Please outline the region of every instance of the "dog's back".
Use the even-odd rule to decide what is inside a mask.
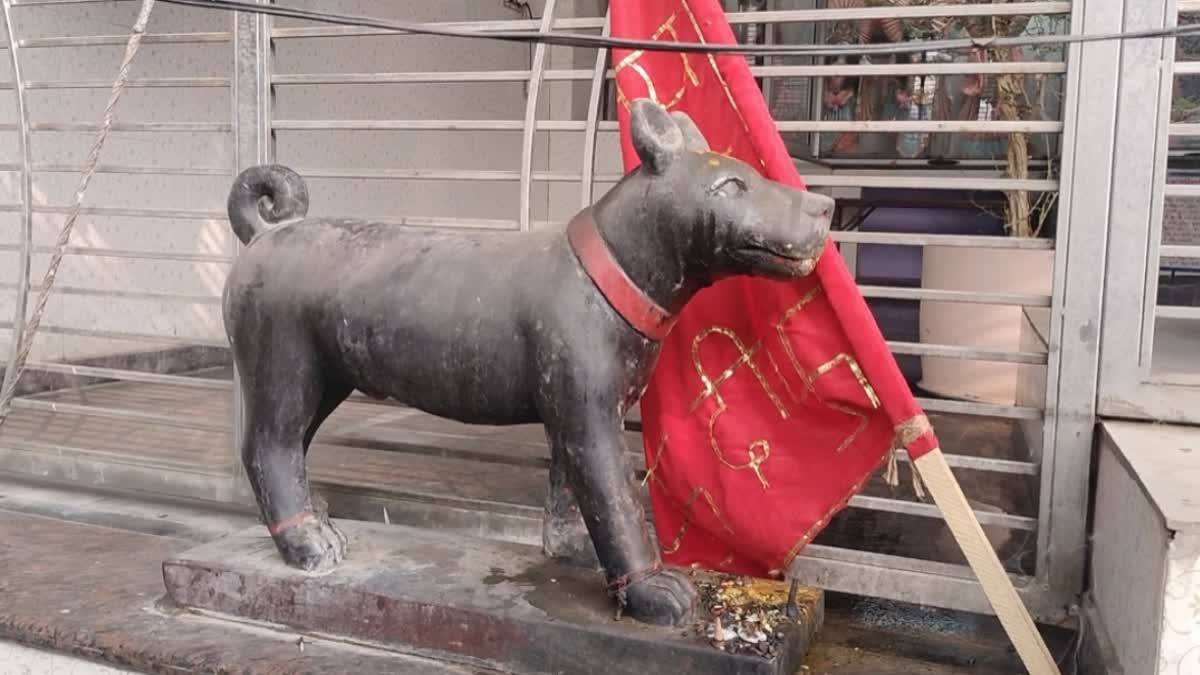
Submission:
[[[561,232],[515,233],[457,232],[352,220],[299,218],[276,225],[254,223],[249,242],[227,277],[224,308],[226,329],[240,370],[252,374],[265,360],[319,360],[323,375],[371,395],[392,398],[434,414],[472,422],[503,424],[538,421],[532,395],[537,386],[534,341],[554,339],[553,303],[565,284],[581,283]],[[247,210],[231,198],[231,219],[238,228],[234,206]]]

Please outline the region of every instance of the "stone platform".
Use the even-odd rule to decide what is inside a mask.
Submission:
[[[823,621],[823,595],[815,589],[800,589],[795,620],[783,619],[787,588],[783,583],[733,578],[697,572],[694,578],[704,599],[697,625],[686,628],[652,627],[625,618],[616,620],[599,572],[548,560],[534,547],[456,536],[412,528],[355,521],[336,521],[349,540],[348,558],[330,574],[314,575],[285,567],[262,526],[253,527],[176,555],[162,563],[168,598],[179,606],[292,627],[301,631],[382,645],[402,652],[421,653],[515,673],[631,673],[735,673],[749,675],[791,675],[799,670],[804,654]],[[722,605],[724,642],[713,643],[711,606]],[[754,625],[768,616],[770,638]],[[736,636],[739,627],[746,636],[757,644]]]

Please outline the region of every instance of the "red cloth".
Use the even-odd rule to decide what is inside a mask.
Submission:
[[[666,562],[755,575],[779,574],[879,468],[892,446],[905,446],[914,459],[935,448],[938,442],[900,372],[864,300],[832,242],[808,278],[785,282],[743,277],[728,279],[702,292],[688,304],[664,344],[659,363],[641,403],[646,459],[656,527]],[[804,188],[744,57],[615,50],[622,148],[626,171],[639,163],[629,138],[628,101],[646,96],[691,115],[714,151],[746,161],[775,181]],[[613,36],[727,44],[737,41],[717,0],[613,0],[610,6]]]

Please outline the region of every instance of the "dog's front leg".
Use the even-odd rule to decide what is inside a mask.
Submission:
[[[616,598],[623,612],[643,622],[661,625],[684,625],[691,620],[698,596],[687,576],[679,571],[663,568],[658,546],[651,538],[624,448],[621,420],[614,414],[609,418],[592,407],[546,424],[555,463],[561,463],[581,511],[599,561],[606,574],[610,593]]]

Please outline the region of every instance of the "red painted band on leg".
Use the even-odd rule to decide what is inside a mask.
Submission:
[[[303,511],[272,524],[268,524],[268,530],[271,535],[275,536],[310,519],[315,519],[314,514],[308,511]]]

